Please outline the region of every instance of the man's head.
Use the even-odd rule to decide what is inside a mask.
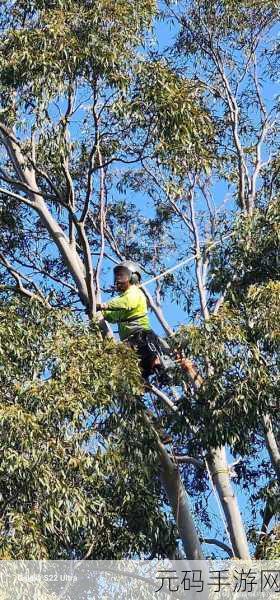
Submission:
[[[128,269],[124,267],[124,268],[120,267],[120,268],[114,270],[114,283],[116,288],[118,292],[124,292],[129,288],[131,284],[130,279],[131,278],[130,273]]]
[[[125,261],[114,268],[114,280],[115,286],[118,292],[124,292],[131,286],[129,285],[134,285],[140,283],[141,277],[141,271],[139,266],[131,261]]]

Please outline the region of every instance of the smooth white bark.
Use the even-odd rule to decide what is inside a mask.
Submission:
[[[231,483],[228,464],[224,446],[216,449],[212,449],[209,454],[208,461],[209,468],[214,485],[218,494],[225,517],[228,532],[235,557],[241,559],[250,560],[250,553],[242,519],[235,494]]]
[[[185,489],[181,481],[179,470],[177,465],[172,461],[163,445],[159,443],[159,453],[160,463],[161,481],[169,501],[183,545],[187,560],[203,560],[204,558],[198,534],[193,519],[189,505]]]
[[[273,429],[272,423],[270,418],[268,415],[264,415],[263,420],[265,435],[265,439],[268,452],[278,480],[280,484],[280,451],[274,434]]]

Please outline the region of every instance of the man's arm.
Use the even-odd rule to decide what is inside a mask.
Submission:
[[[125,320],[125,318],[129,316],[129,313],[137,307],[139,300],[138,294],[136,290],[128,295],[122,295],[112,299],[108,303],[104,304],[97,304],[97,310],[102,310],[105,319],[112,323],[116,323]]]
[[[117,297],[105,304],[97,304],[97,310],[103,312],[103,315],[106,320],[111,323],[117,323],[125,318],[132,308],[128,305],[127,298],[122,297]]]

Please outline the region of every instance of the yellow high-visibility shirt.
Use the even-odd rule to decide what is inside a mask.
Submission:
[[[135,332],[140,329],[149,330],[151,329],[148,313],[146,298],[141,289],[136,285],[131,285],[125,292],[107,303],[108,308],[103,313],[105,319],[111,323],[117,323],[120,339],[123,340]]]

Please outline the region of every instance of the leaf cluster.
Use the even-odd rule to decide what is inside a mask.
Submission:
[[[140,43],[143,29],[150,25],[155,11],[155,4],[153,0],[146,0],[142,2],[132,2],[101,0],[93,2],[62,0],[58,2],[15,2],[10,18],[5,25],[5,30],[1,40],[1,81],[3,86],[20,90],[23,98],[31,100],[43,94],[49,97],[55,97],[66,81],[73,81],[80,77],[85,77],[93,80],[100,76],[106,78],[111,85],[118,84],[126,78],[128,66],[134,54],[135,47]]]
[[[0,410],[1,465],[0,471],[1,503],[0,524],[1,558],[21,558],[36,559],[81,558],[88,553],[90,558],[119,558],[149,552],[162,552],[166,543],[174,544],[174,535],[162,510],[155,468],[155,453],[153,433],[147,430],[137,398],[143,392],[137,357],[132,353],[128,356],[126,346],[110,340],[102,341],[96,325],[89,329],[66,313],[47,311],[35,303],[13,302],[0,308],[0,333],[1,379]]]

